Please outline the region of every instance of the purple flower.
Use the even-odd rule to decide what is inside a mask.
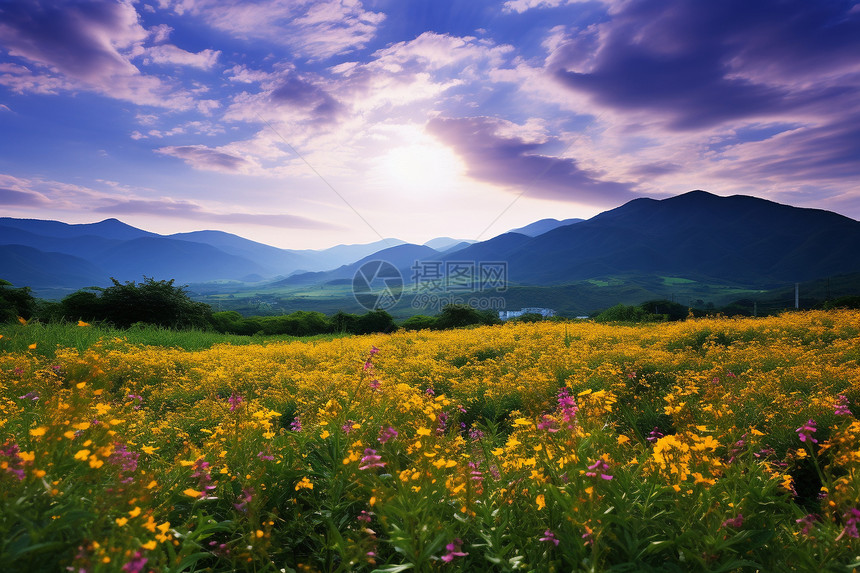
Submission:
[[[364,510],[362,510],[358,517],[357,515],[357,520],[365,524],[369,524],[371,521],[371,514]]]
[[[846,534],[850,537],[857,539],[859,537],[857,525],[860,521],[860,511],[856,508],[852,508],[844,514],[846,521],[845,527],[836,539],[838,541]]]
[[[649,436],[645,440],[652,443],[655,442],[664,436],[664,435],[656,425],[653,430],[649,434]]]
[[[291,423],[291,431],[297,432],[301,432],[302,430],[302,424],[301,420],[299,416],[296,416]]]
[[[428,387],[425,391],[425,394],[429,396],[434,396],[435,394],[435,392],[432,387]]]
[[[370,356],[373,356],[379,353],[379,349],[376,347],[372,345],[370,352],[369,351]]]
[[[834,405],[834,414],[842,416],[850,416],[851,412],[849,408],[849,403],[848,398],[844,395],[839,395]]]
[[[609,465],[602,459],[598,459],[594,464],[588,466],[589,471],[585,473],[586,476],[593,477],[597,477],[599,473],[600,478],[608,481],[613,479],[614,476],[603,473],[609,469]]]
[[[121,473],[122,472],[132,473],[137,470],[139,454],[136,452],[132,452],[128,451],[125,445],[118,442],[114,444],[114,452],[108,457],[108,462],[120,468]]]
[[[455,557],[461,557],[466,556],[469,554],[461,551],[463,541],[459,538],[455,538],[452,542],[446,545],[447,553],[441,557],[442,561],[448,563],[452,561]]]
[[[809,535],[816,521],[818,521],[818,516],[815,514],[809,514],[804,517],[796,520],[796,524],[797,523],[802,525],[801,533],[804,535]]]
[[[397,430],[390,426],[386,427],[388,428],[381,427],[380,436],[379,434],[378,440],[380,444],[384,444],[390,440],[396,438],[398,434]]]
[[[724,521],[720,526],[726,528],[726,527],[739,528],[743,525],[743,516],[740,512],[735,518],[731,518]]]
[[[242,493],[239,499],[238,503],[234,503],[233,506],[238,510],[243,512],[247,512],[247,504],[253,501],[254,490],[251,486],[246,488],[243,488]]]
[[[136,551],[134,555],[131,560],[123,565],[121,569],[127,573],[141,573],[144,569],[145,566],[148,561],[147,557],[143,557],[140,551]]]
[[[739,454],[743,452],[746,444],[745,440],[746,434],[745,434],[737,441],[736,441],[733,447],[729,453],[730,457],[729,458],[728,463],[733,463],[736,459]]]
[[[380,385],[379,381],[376,379],[374,379],[369,382],[369,386],[372,391],[376,391],[379,389]]]
[[[210,463],[206,461],[202,458],[198,458],[194,463],[193,467],[195,471],[192,473],[191,477],[197,479],[198,488],[201,492],[200,499],[206,499],[210,498],[209,492],[215,489],[212,477],[209,471]]]
[[[367,447],[364,452],[364,456],[361,458],[360,463],[359,470],[365,470],[375,468],[381,468],[387,464],[381,461],[381,456],[377,455],[376,450]]]
[[[544,537],[542,537],[538,540],[552,543],[556,546],[559,546],[560,541],[551,530],[547,529],[544,533]]]
[[[40,396],[37,392],[31,391],[24,395],[18,397],[18,399],[23,399],[21,400],[28,399],[34,401],[40,400]]]
[[[259,459],[268,461],[272,461],[274,460],[274,456],[265,454],[262,450],[256,455]]]
[[[355,422],[351,420],[347,420],[341,427],[341,429],[344,433],[348,434],[352,432],[353,430],[353,426]]]
[[[23,480],[25,476],[25,472],[22,468],[23,464],[23,460],[19,454],[20,450],[18,444],[7,440],[0,449],[0,456],[7,459],[6,471],[16,476],[19,480]]]
[[[537,423],[537,428],[541,430],[545,430],[550,433],[558,432],[558,429],[556,420],[550,416],[546,415],[541,415],[541,421]]]
[[[808,422],[796,430],[799,436],[799,438],[802,442],[806,442],[808,439],[812,443],[818,443],[818,441],[812,437],[812,433],[817,432],[816,423],[811,418]]]
[[[233,392],[228,399],[228,403],[230,404],[230,412],[235,411],[240,405],[244,401],[242,397],[234,392]]]

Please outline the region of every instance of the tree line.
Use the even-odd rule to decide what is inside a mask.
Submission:
[[[176,286],[173,280],[156,280],[145,276],[142,282],[129,281],[122,283],[113,278],[110,287],[92,287],[79,290],[58,301],[49,301],[35,298],[29,287],[16,288],[9,282],[0,280],[0,322],[15,322],[19,317],[27,320],[36,319],[44,322],[77,321],[107,324],[117,328],[128,328],[138,324],[145,324],[180,330],[185,329],[213,330],[223,334],[309,336],[332,333],[363,334],[394,331],[399,328],[391,315],[383,310],[374,310],[361,314],[339,312],[331,316],[316,311],[300,311],[278,316],[243,316],[235,311],[213,312],[211,305],[190,299],[185,286]],[[412,330],[429,329],[443,329],[501,322],[494,313],[476,310],[464,305],[448,305],[436,316],[419,315],[406,320],[401,327]]]

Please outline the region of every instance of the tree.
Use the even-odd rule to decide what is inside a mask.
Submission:
[[[654,316],[641,308],[636,306],[628,306],[619,304],[605,310],[596,316],[595,320],[599,322],[643,322],[653,320]]]
[[[415,315],[405,320],[401,325],[401,327],[407,330],[413,330],[432,329],[436,327],[436,319],[437,318],[425,315]]]
[[[144,281],[138,285],[133,281],[121,283],[112,277],[113,286],[97,290],[100,296],[93,292],[79,291],[63,299],[62,303],[67,318],[108,321],[120,328],[126,328],[136,323],[152,324],[170,328],[205,328],[209,326],[212,314],[211,308],[207,304],[191,300],[185,291],[185,287],[174,286],[174,280],[158,281],[144,276]]]
[[[36,310],[37,300],[32,296],[30,287],[13,288],[10,282],[0,279],[0,322],[14,322],[19,317],[26,319],[30,319]]]
[[[441,313],[436,320],[436,328],[443,329],[453,328],[474,325],[486,324],[488,319],[486,315],[468,305],[447,304],[443,309]]]

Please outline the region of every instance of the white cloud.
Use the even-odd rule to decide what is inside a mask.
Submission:
[[[216,63],[221,52],[216,50],[206,49],[196,53],[189,52],[174,45],[166,44],[147,48],[145,52],[145,60],[147,63],[152,62],[158,64],[170,64],[188,66],[194,67],[206,70],[211,69]]]

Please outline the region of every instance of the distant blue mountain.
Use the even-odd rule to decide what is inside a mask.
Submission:
[[[720,197],[700,190],[661,200],[640,198],[581,222],[543,220],[511,232],[474,244],[457,243],[442,252],[425,245],[414,245],[391,239],[363,245],[341,245],[320,251],[280,249],[214,230],[163,236],[134,228],[115,219],[80,225],[30,219],[0,218],[0,277],[18,286],[41,288],[73,288],[109,284],[109,277],[125,280],[141,280],[144,275],[160,279],[175,279],[180,284],[224,280],[279,280],[283,284],[310,284],[349,280],[363,262],[378,259],[391,261],[409,281],[414,261],[444,261],[506,262],[511,283],[540,286],[565,284],[599,277],[670,276],[762,287],[860,271],[860,222],[828,211],[797,208],[747,196]],[[441,246],[454,239],[441,238],[432,243]]]
[[[535,222],[520,228],[509,231],[511,233],[515,233],[522,234],[527,236],[534,237],[550,231],[556,228],[577,223],[584,221],[583,219],[575,218],[560,220],[550,218],[546,218]]]

